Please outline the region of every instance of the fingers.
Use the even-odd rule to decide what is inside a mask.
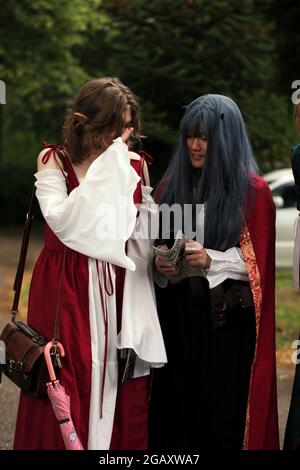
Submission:
[[[205,256],[198,255],[192,254],[186,256],[186,260],[189,264],[193,266],[197,266],[197,265],[201,267],[204,266],[206,258]]]
[[[173,268],[170,270],[160,270],[158,271],[165,275],[169,277],[173,276],[177,274],[177,271]]]
[[[185,243],[185,253],[194,252],[201,252],[202,249],[203,251],[203,246],[199,243],[195,241],[191,240],[187,240]]]
[[[175,268],[174,267],[170,267],[156,266],[158,271],[163,274],[167,276],[171,276],[176,274],[177,272]]]
[[[185,255],[185,257],[188,262],[193,261],[195,261],[199,259],[202,259],[203,257],[201,253],[189,253]]]
[[[167,276],[171,276],[176,274],[177,271],[176,270],[170,262],[167,262],[161,259],[157,256],[156,256],[155,260],[155,264],[158,271],[163,274]]]
[[[192,247],[185,250],[185,255],[186,257],[191,256],[197,256],[201,255],[201,256],[205,254],[206,252],[206,250],[202,247],[200,248],[196,247]]]
[[[205,267],[205,263],[201,261],[197,260],[192,260],[194,261],[189,261],[189,265],[192,266],[196,267],[203,268]]]
[[[186,261],[192,266],[197,266],[203,268],[209,268],[211,263],[211,259],[208,255],[205,249],[204,249],[199,250],[199,251],[188,254],[185,255]]]
[[[169,269],[173,268],[173,267],[172,263],[168,262],[163,260],[158,257],[156,257],[155,262],[157,268],[160,269]]]
[[[170,268],[172,267],[172,263],[168,262],[163,260],[158,257],[156,259],[156,264],[160,267],[166,267]]]
[[[122,139],[125,144],[129,138],[134,131],[134,129],[132,126],[131,128],[127,128],[123,129],[121,136]]]

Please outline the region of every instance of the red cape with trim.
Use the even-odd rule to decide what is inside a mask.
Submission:
[[[277,397],[275,346],[275,207],[270,189],[267,183],[260,176],[253,176],[254,190],[253,210],[249,210],[246,219],[251,242],[254,251],[256,268],[259,274],[259,284],[257,278],[251,283],[251,276],[249,271],[250,282],[254,297],[258,297],[259,302],[256,302],[256,316],[257,336],[255,357],[253,363],[248,403],[247,418],[245,433],[244,448],[250,450],[279,450],[279,443]],[[242,246],[243,255],[244,250]]]
[[[279,450],[279,442],[277,396],[275,344],[275,207],[269,186],[262,177],[253,175],[253,200],[246,215],[246,223],[241,236],[241,247],[249,274],[250,283],[255,303],[256,323],[257,334],[255,356],[253,362],[249,392],[244,442],[244,449],[251,450]],[[167,178],[163,178],[156,192],[155,201],[159,203],[161,193]]]

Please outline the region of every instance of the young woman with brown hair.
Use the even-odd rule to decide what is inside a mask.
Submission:
[[[140,242],[130,238],[141,218],[146,217],[151,198],[146,164],[140,156],[128,150],[126,142],[132,133],[138,137],[140,128],[139,107],[134,94],[116,78],[100,78],[87,83],[77,93],[67,112],[64,128],[65,144],[47,145],[38,157],[38,170],[36,174],[37,197],[45,220],[45,245],[34,268],[29,297],[28,324],[49,340],[53,338],[56,305],[60,276],[62,280],[60,318],[60,339],[66,353],[60,375],[60,380],[71,400],[71,411],[75,429],[85,449],[147,449],[148,379],[151,367],[160,367],[167,361],[157,315],[152,282],[148,274],[148,266],[151,261],[151,241],[145,239]],[[64,449],[60,431],[49,400],[35,399],[22,393],[17,420],[14,449]],[[138,213],[135,203],[141,203]]]

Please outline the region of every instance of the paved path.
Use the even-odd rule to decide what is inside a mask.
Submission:
[[[4,235],[0,233],[0,330],[10,320],[10,316],[7,310],[7,302],[11,303],[12,296],[11,288],[13,281],[12,269],[14,271],[17,263],[18,251],[20,244],[20,238],[13,233],[7,233]],[[17,387],[4,377],[0,386],[0,450],[7,450],[12,449],[14,431],[18,402],[19,392]],[[277,368],[278,388],[279,421],[281,446],[282,447],[284,431],[288,410],[294,372],[293,368],[283,364],[278,364]],[[41,246],[41,239],[40,232],[32,237],[28,255],[27,271],[26,275],[30,277],[30,271],[36,258]]]

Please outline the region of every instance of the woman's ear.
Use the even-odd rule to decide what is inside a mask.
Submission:
[[[75,118],[78,122],[79,123],[82,125],[83,125],[87,122],[88,118],[86,115],[78,112],[75,112],[73,113]]]

